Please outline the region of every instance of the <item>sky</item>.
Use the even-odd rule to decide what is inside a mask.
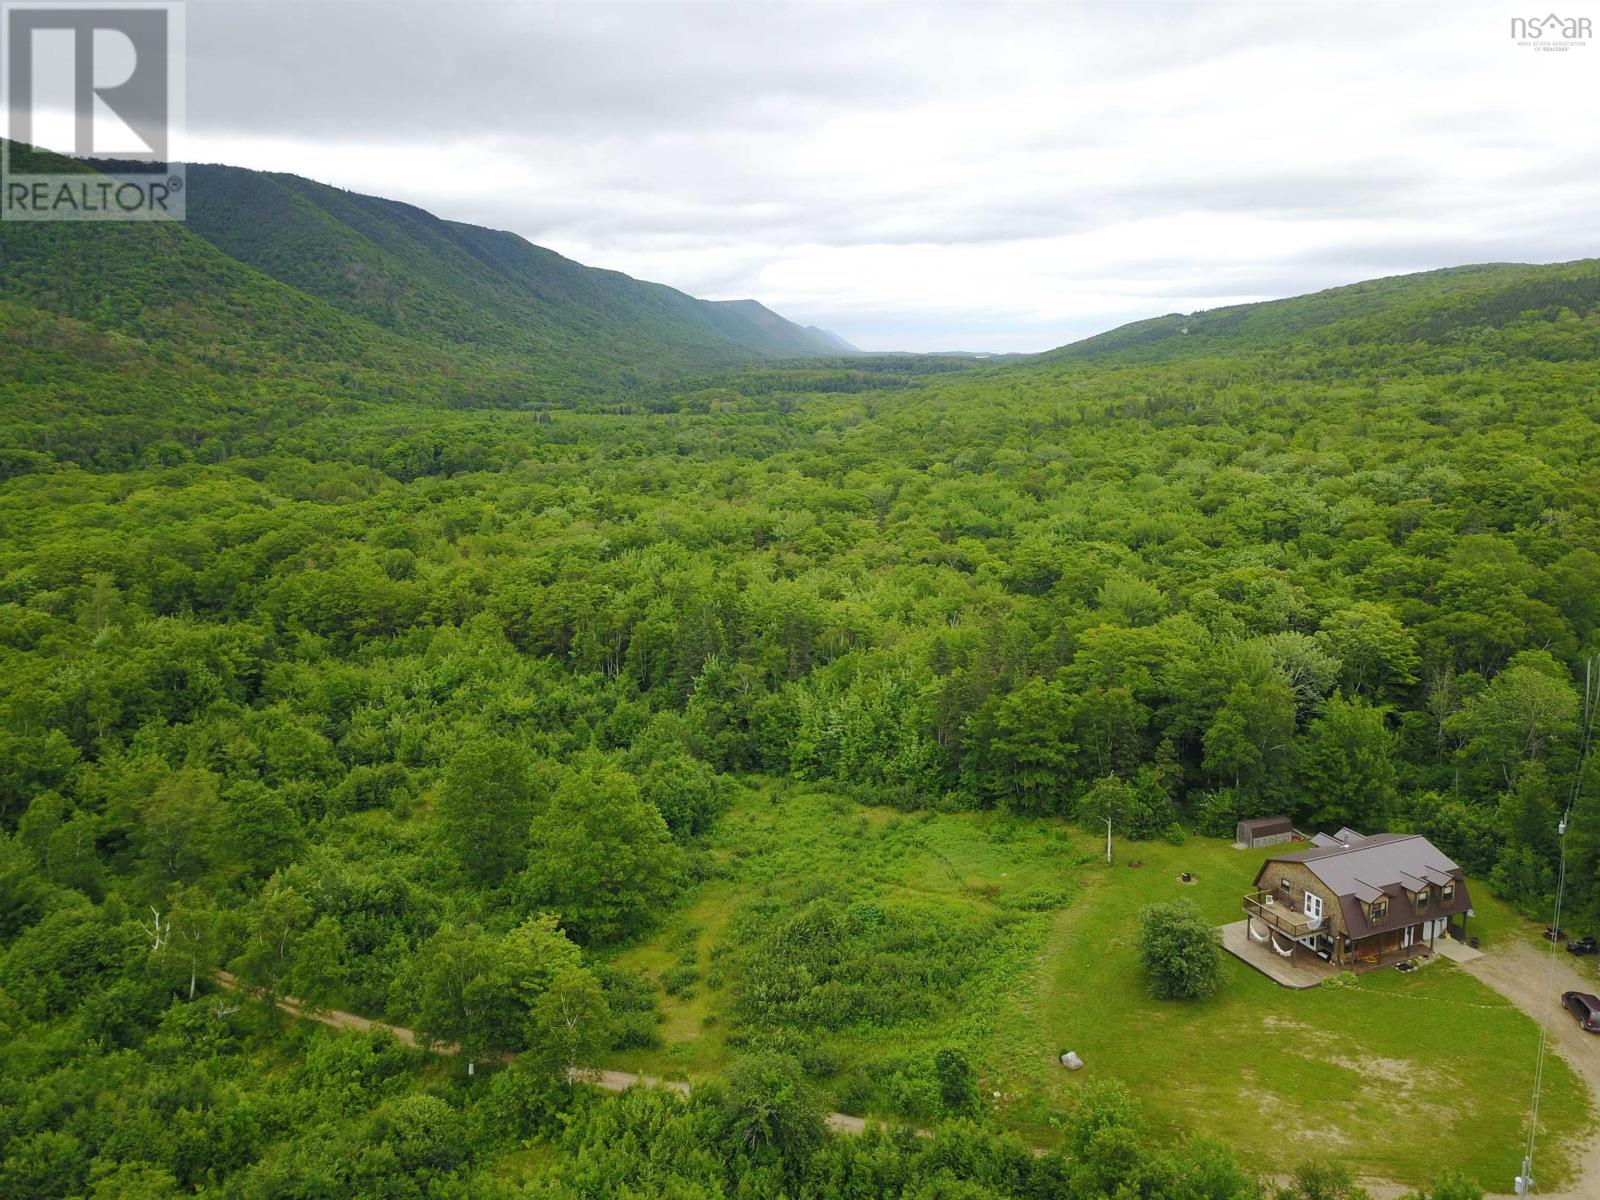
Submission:
[[[1559,261],[1600,254],[1600,39],[1560,54],[1520,46],[1509,30],[1520,6],[1477,2],[1080,3],[533,3],[191,0],[187,7],[187,128],[180,157],[282,171],[414,203],[445,217],[510,230],[589,265],[616,269],[712,299],[755,298],[796,321],[825,326],[868,350],[1037,351],[1150,315],[1293,295],[1372,277],[1479,261]],[[1561,1],[1561,13],[1600,19],[1600,0]]]

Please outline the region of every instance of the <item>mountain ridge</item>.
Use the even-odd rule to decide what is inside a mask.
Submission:
[[[120,332],[163,326],[180,341],[200,335],[170,324],[174,313],[185,312],[201,327],[220,311],[228,314],[217,337],[244,342],[266,334],[293,359],[306,351],[291,345],[296,325],[308,338],[387,346],[387,354],[439,360],[445,375],[504,378],[492,388],[511,402],[570,405],[615,396],[638,386],[709,370],[850,353],[838,340],[794,323],[753,301],[732,306],[574,261],[514,234],[447,220],[411,204],[337,189],[295,176],[199,163],[188,168],[188,219],[180,223],[74,223],[67,233],[57,223],[7,224],[0,228],[0,260],[10,277],[0,281],[0,296]],[[19,147],[39,169],[75,172],[107,167],[110,160],[76,161]]]
[[[544,353],[567,338],[612,338],[621,352],[637,327],[657,328],[691,370],[721,359],[790,357],[840,353],[839,346],[751,300],[761,315],[609,269],[587,266],[513,233],[440,217],[416,205],[321,184],[299,176],[211,164],[190,166],[189,228],[231,256],[378,324],[422,336]],[[297,246],[264,244],[259,234],[276,214],[279,233],[292,213]]]
[[[1468,264],[1372,279],[1285,298],[1144,318],[1041,353],[1039,361],[1087,360],[1152,361],[1205,354],[1215,350],[1259,347],[1275,338],[1341,344],[1359,342],[1442,341],[1483,324],[1497,328],[1527,312],[1551,306],[1586,309],[1600,300],[1600,258],[1549,264],[1497,263]]]

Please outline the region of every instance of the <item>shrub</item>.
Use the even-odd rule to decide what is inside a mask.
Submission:
[[[1220,984],[1221,954],[1215,933],[1192,902],[1181,900],[1148,906],[1140,915],[1143,960],[1149,973],[1151,992],[1160,999],[1203,999],[1215,993]]]
[[[902,1063],[885,1081],[889,1107],[898,1115],[910,1121],[931,1122],[941,1115],[942,1101],[940,1085],[926,1059]]]
[[[699,972],[695,966],[687,964],[679,964],[665,970],[661,976],[661,983],[668,994],[678,997],[686,997],[692,994],[694,984],[699,980]]]
[[[1484,1194],[1483,1189],[1456,1170],[1451,1169],[1434,1181],[1428,1188],[1409,1193],[1402,1200],[1483,1200]]]
[[[563,1108],[566,1097],[566,1083],[539,1065],[525,1059],[515,1061],[504,1070],[495,1071],[490,1077],[477,1104],[470,1109],[477,1134],[483,1140],[500,1143],[525,1141],[545,1132],[553,1131],[558,1125],[556,1114]]]
[[[724,1130],[731,1142],[749,1151],[771,1146],[787,1157],[801,1158],[816,1148],[824,1138],[823,1110],[804,1077],[799,1062],[787,1056],[766,1052],[751,1055],[736,1063],[730,1073],[723,1103]]]
[[[1355,1182],[1348,1168],[1340,1164],[1308,1162],[1297,1167],[1286,1185],[1279,1187],[1276,1193],[1276,1200],[1367,1200],[1368,1193]]]
[[[1067,906],[1070,900],[1070,894],[1062,888],[1037,887],[1012,895],[1002,894],[996,898],[998,904],[1005,908],[1018,911],[1033,912],[1053,911]]]
[[[599,964],[594,969],[594,973],[602,988],[608,1005],[613,1014],[634,1012],[653,1013],[656,1003],[654,986],[645,974],[612,964]]]
[[[934,1073],[939,1083],[942,1102],[946,1113],[953,1115],[965,1115],[975,1113],[980,1105],[977,1074],[966,1054],[958,1049],[945,1047],[934,1055]]]
[[[841,1111],[855,1115],[864,1115],[877,1101],[877,1087],[867,1072],[857,1067],[845,1075],[838,1085],[836,1100]]]
[[[613,1015],[611,1047],[616,1050],[639,1049],[657,1049],[662,1044],[655,1012],[634,1011]]]
[[[403,1169],[411,1173],[429,1170],[447,1172],[458,1166],[465,1153],[463,1134],[464,1128],[460,1115],[443,1100],[426,1094],[414,1094],[394,1100],[379,1110],[374,1119],[376,1138],[390,1145]]]

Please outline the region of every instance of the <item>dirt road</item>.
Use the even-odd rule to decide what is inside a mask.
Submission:
[[[1552,963],[1549,955],[1520,941],[1502,937],[1491,951],[1462,967],[1535,1019],[1548,1023],[1550,1052],[1559,1054],[1587,1084],[1593,1104],[1600,1110],[1600,1035],[1585,1033],[1559,1003],[1560,992],[1574,990],[1600,994],[1600,981],[1592,971],[1579,971],[1575,960],[1558,950]],[[1537,1194],[1547,1200],[1596,1200],[1600,1195],[1600,1131],[1595,1132],[1577,1155],[1579,1178],[1568,1190],[1558,1193],[1539,1190]]]
[[[421,1044],[413,1030],[340,1010],[307,1010],[301,1001],[293,997],[283,997],[277,1003],[278,1008],[297,1017],[313,1020],[335,1029],[365,1032],[385,1030],[406,1046],[417,1047]],[[571,1078],[609,1092],[620,1093],[634,1086],[661,1087],[686,1096],[691,1092],[689,1083],[612,1070],[581,1068],[570,1071]],[[835,1132],[857,1134],[864,1131],[866,1123],[862,1118],[843,1113],[831,1112],[825,1115],[826,1125]],[[219,970],[214,973],[215,980],[224,988],[230,990],[248,990],[229,972]],[[436,1053],[455,1054],[458,1047],[444,1045],[431,1047]]]
[[[1489,953],[1463,967],[1536,1020],[1548,1021],[1551,1051],[1560,1054],[1588,1085],[1596,1109],[1600,1111],[1600,1035],[1585,1034],[1559,1006],[1559,993],[1570,989],[1600,993],[1600,980],[1580,973],[1564,955],[1557,954],[1552,984],[1548,957],[1524,943],[1505,938]],[[307,1011],[298,999],[284,996],[277,1005],[286,1012],[335,1028],[360,1031],[386,1030],[407,1046],[421,1045],[413,1030],[338,1010]],[[1564,1192],[1537,1192],[1545,1200],[1600,1200],[1600,1133],[1598,1129],[1578,1154],[1579,1180]],[[574,1079],[610,1092],[621,1092],[636,1085],[664,1087],[686,1096],[691,1089],[688,1083],[605,1069],[581,1069],[571,1072]],[[859,1135],[867,1124],[859,1117],[832,1111],[824,1119],[832,1131]],[[1386,1181],[1362,1179],[1373,1200],[1396,1200],[1410,1190]],[[243,990],[243,986],[229,972],[217,971],[214,978],[226,989]],[[435,1053],[455,1053],[454,1046],[435,1046]],[[1486,1200],[1513,1200],[1509,1197],[1490,1196]]]
[[[374,1030],[386,1030],[407,1046],[416,1047],[421,1044],[412,1030],[369,1019],[355,1014],[338,1010],[322,1010],[308,1012],[300,1000],[288,996],[278,999],[277,1008],[296,1016],[313,1020],[333,1028],[366,1032]],[[251,991],[248,987],[240,983],[235,976],[226,971],[217,970],[212,977],[224,988],[230,990]],[[454,1047],[441,1047],[441,1052],[454,1053]]]

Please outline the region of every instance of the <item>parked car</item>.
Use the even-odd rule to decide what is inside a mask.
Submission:
[[[1587,955],[1596,953],[1600,948],[1595,937],[1591,935],[1575,940],[1569,940],[1566,944],[1566,949],[1569,953],[1577,955]]]
[[[1591,994],[1569,991],[1562,994],[1562,1004],[1578,1020],[1580,1027],[1587,1031],[1600,1033],[1600,997]]]

